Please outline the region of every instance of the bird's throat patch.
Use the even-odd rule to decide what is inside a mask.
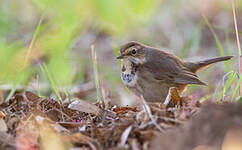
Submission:
[[[122,80],[125,85],[132,87],[136,84],[137,80],[137,78],[136,74],[130,73],[122,72],[121,77]]]
[[[124,59],[122,63],[123,63],[121,77],[122,80],[125,85],[131,87],[135,86],[135,85],[137,81],[137,73],[136,69],[137,67],[133,62],[128,59]]]

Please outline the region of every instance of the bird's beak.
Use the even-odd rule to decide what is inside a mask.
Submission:
[[[121,55],[115,58],[118,59],[123,59],[124,57],[124,55],[123,54],[119,54]]]

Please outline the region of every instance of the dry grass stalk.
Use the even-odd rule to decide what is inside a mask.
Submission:
[[[233,13],[234,23],[236,35],[238,50],[238,54],[239,68],[239,74],[241,78],[242,75],[242,59],[241,61],[242,57],[240,43],[238,31],[237,22],[235,8],[235,0],[232,0],[232,7]],[[242,93],[242,83],[240,83],[240,96]]]
[[[154,125],[160,132],[164,132],[164,131],[157,123],[153,116],[150,108],[143,97],[144,96],[141,96],[142,102],[145,110],[150,118],[152,122],[153,125],[154,123]]]
[[[91,48],[92,55],[93,67],[95,81],[96,89],[97,97],[97,101],[98,103],[102,103],[102,105],[104,105],[104,101],[102,95],[100,83],[99,79],[98,70],[97,57],[94,45],[92,45]]]

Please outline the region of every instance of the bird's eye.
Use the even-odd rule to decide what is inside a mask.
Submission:
[[[131,52],[134,56],[137,52],[135,48],[133,48]]]

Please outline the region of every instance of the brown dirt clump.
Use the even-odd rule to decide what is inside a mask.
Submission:
[[[168,150],[166,149],[175,150],[193,150],[191,149],[198,150],[219,150],[223,148],[225,136],[231,131],[231,132],[235,130],[239,132],[238,136],[234,136],[241,139],[233,138],[229,140],[231,145],[229,146],[233,146],[235,141],[239,140],[242,141],[241,137],[242,137],[242,104],[232,104],[226,103],[228,104],[207,104],[206,106],[202,107],[200,113],[195,117],[191,120],[183,127],[167,133],[165,134],[160,134],[153,140],[152,144],[152,149],[157,150]]]

